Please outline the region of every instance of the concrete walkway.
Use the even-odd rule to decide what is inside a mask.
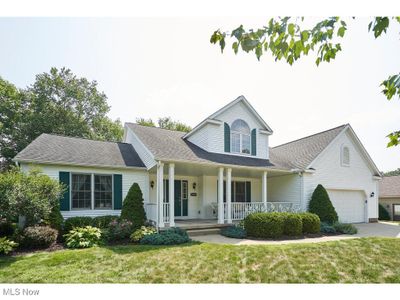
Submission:
[[[340,240],[364,237],[393,237],[400,238],[400,227],[398,224],[384,223],[368,223],[366,224],[355,224],[358,230],[358,233],[354,235],[349,235],[327,236],[316,238],[308,238],[291,240],[273,241],[265,241],[245,239],[238,239],[230,238],[220,235],[214,234],[210,235],[195,236],[191,239],[202,242],[222,244],[239,245],[278,245],[283,244],[306,243],[314,243]]]

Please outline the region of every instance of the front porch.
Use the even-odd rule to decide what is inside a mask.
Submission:
[[[213,166],[203,166],[186,164],[170,163],[166,165],[159,163],[150,174],[150,202],[145,203],[147,217],[156,223],[159,228],[169,227],[194,228],[213,228],[225,226],[244,219],[249,214],[254,212],[277,211],[301,211],[301,199],[297,198],[292,201],[281,201],[287,198],[288,188],[296,183],[298,175],[287,171],[286,172],[254,167],[250,168],[228,168]],[[276,178],[281,177],[278,185]],[[269,196],[274,199],[268,200]],[[269,178],[272,182],[269,185]]]

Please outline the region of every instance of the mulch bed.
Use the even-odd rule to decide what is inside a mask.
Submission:
[[[50,247],[42,249],[31,249],[27,248],[23,249],[18,249],[12,252],[10,256],[19,256],[33,253],[40,252],[52,252],[62,250],[67,248],[61,243],[59,243],[57,242],[50,246]]]

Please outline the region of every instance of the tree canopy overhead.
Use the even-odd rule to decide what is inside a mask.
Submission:
[[[8,162],[20,151],[42,133],[56,134],[100,140],[115,141],[121,141],[123,134],[123,129],[119,120],[113,121],[106,115],[110,110],[106,95],[98,90],[96,81],[90,81],[85,78],[79,78],[68,69],[64,68],[58,69],[52,68],[49,73],[44,73],[37,75],[34,83],[25,89],[19,89],[10,83],[0,78],[0,158]]]
[[[340,41],[345,35],[348,25],[342,18],[336,17],[331,17],[324,19],[313,26],[306,28],[303,22],[305,17],[284,17],[280,18],[271,18],[263,28],[253,29],[246,29],[242,25],[230,31],[215,30],[209,41],[213,44],[218,44],[223,53],[228,40],[232,42],[231,47],[236,55],[240,50],[247,53],[253,52],[259,61],[264,54],[269,53],[277,61],[282,59],[291,65],[303,56],[306,56],[312,53],[316,54],[315,62],[317,66],[323,62],[329,62],[334,59],[339,52],[342,51]],[[391,23],[400,23],[400,17],[374,17],[368,25],[368,31],[372,32],[375,38],[379,37],[384,33],[386,33]],[[395,96],[400,97],[400,73],[391,75],[379,85],[382,87],[382,92],[389,101]],[[388,147],[400,144],[400,129],[386,135],[389,138]]]
[[[157,123],[159,128],[161,128],[178,131],[188,132],[192,130],[190,126],[183,123],[179,121],[175,121],[170,117],[162,117],[158,119]],[[154,122],[151,118],[147,119],[143,118],[137,118],[136,121],[137,124],[145,126],[156,127],[155,123]]]

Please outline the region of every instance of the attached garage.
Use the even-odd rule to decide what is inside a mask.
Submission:
[[[339,218],[339,221],[345,223],[359,223],[366,222],[366,206],[365,202],[366,198],[364,191],[344,190],[334,190],[332,189],[328,191],[332,204],[335,208]]]

